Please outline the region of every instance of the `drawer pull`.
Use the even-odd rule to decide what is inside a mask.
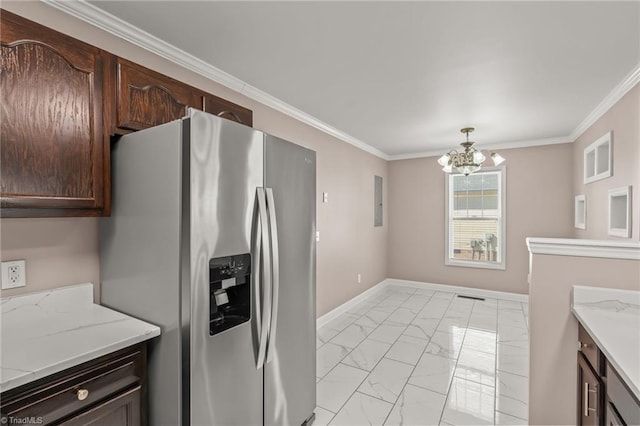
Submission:
[[[85,389],[78,389],[76,393],[77,399],[81,401],[85,400],[89,395],[89,390]]]
[[[581,351],[581,350],[589,347],[590,345],[588,343],[584,343],[580,341],[578,341],[578,350]]]

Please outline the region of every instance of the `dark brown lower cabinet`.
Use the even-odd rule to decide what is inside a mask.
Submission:
[[[577,382],[578,380],[577,397],[577,425],[604,425],[613,426],[640,425],[640,402],[606,358],[605,355],[581,324],[579,328]]]
[[[8,391],[4,392],[0,395],[0,410],[4,424],[43,424],[125,426],[146,425],[146,343],[138,344]]]
[[[582,353],[578,353],[578,424],[583,426],[592,425],[603,425],[603,414],[604,388],[603,383],[599,376],[595,372],[585,357]]]
[[[79,426],[83,425],[100,426],[112,426],[117,425],[128,426],[141,425],[140,410],[141,388],[139,386],[106,401],[91,409],[63,422],[62,425],[67,426]]]
[[[607,374],[607,398],[606,425],[614,426],[619,425],[640,425],[640,402],[629,389],[612,366],[607,362],[606,368]]]

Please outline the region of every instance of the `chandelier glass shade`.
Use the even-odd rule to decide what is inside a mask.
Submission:
[[[443,166],[442,170],[448,173],[453,172],[454,168],[458,172],[467,176],[482,169],[482,163],[486,160],[486,156],[480,151],[473,147],[474,142],[469,141],[469,133],[475,130],[470,127],[461,129],[461,132],[466,134],[466,141],[460,144],[464,148],[464,152],[459,152],[453,150],[443,155],[438,159],[438,163]],[[489,155],[493,161],[495,166],[497,166],[506,160],[503,157],[492,151]]]

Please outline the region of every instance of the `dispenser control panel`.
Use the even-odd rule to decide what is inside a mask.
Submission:
[[[249,321],[250,317],[251,285],[251,258],[249,253],[210,259],[210,335],[214,335]]]

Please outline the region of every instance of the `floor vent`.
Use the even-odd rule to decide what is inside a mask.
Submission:
[[[462,295],[458,294],[457,297],[459,298],[470,299],[474,300],[485,301],[485,298],[472,296],[464,295]]]

